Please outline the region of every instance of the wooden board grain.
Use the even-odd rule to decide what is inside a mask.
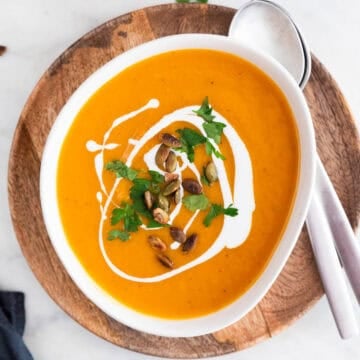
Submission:
[[[260,303],[245,317],[234,325],[210,335],[191,338],[168,338],[149,335],[130,329],[107,316],[84,296],[69,277],[54,251],[47,234],[42,217],[39,195],[39,173],[42,153],[47,136],[61,108],[74,91],[86,78],[103,64],[130,48],[152,39],[172,34],[192,32],[226,34],[234,13],[233,9],[211,5],[170,4],[148,8],[120,16],[102,25],[84,36],[61,55],[44,74],[30,96],[22,112],[14,137],[10,156],[8,186],[11,215],[20,246],[33,272],[54,301],[73,318],[85,327],[99,336],[120,346],[136,351],[159,356],[179,358],[197,358],[224,354],[245,348],[270,337],[284,329],[301,316],[322,296],[323,292],[306,231],[302,232],[295,248],[286,265],[273,286]],[[316,131],[318,151],[334,184],[353,227],[358,225],[360,209],[360,146],[355,124],[344,99],[334,80],[318,60],[314,58],[312,75],[306,88],[305,93],[313,118]]]

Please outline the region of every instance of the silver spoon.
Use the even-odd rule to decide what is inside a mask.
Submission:
[[[359,332],[347,287],[336,251],[335,244],[357,298],[360,303],[360,246],[354,234],[339,200],[319,157],[317,157],[317,169],[315,189],[308,213],[306,222],[318,267],[329,303],[341,337],[350,338]],[[229,31],[229,37],[247,45],[265,51],[283,65],[294,78],[303,90],[310,76],[311,70],[311,53],[302,34],[286,10],[277,4],[267,0],[253,0],[242,5],[233,18]]]
[[[295,25],[288,14],[276,4],[266,1],[261,1],[256,0],[245,3],[241,6],[234,16],[229,29],[229,36],[246,45],[265,52],[270,55],[283,65],[300,85],[304,77],[305,70],[307,63],[300,35]]]

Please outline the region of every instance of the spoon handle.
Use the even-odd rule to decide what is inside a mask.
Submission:
[[[318,193],[329,222],[334,238],[337,250],[341,259],[341,260],[359,304],[360,304],[360,241],[356,237],[349,222],[345,212],[333,186],[319,157],[318,156],[317,162],[318,186],[316,190]]]
[[[320,201],[318,193],[315,191],[312,199],[306,221],[307,226],[313,250],[318,268],[327,298],[340,335],[344,339],[350,338],[358,334],[359,330],[355,319],[356,319],[345,279],[335,248],[331,231],[323,208]]]

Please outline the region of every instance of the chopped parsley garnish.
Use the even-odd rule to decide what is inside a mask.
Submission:
[[[182,200],[182,202],[187,209],[191,211],[201,210],[205,210],[208,206],[209,205],[209,201],[207,197],[203,194],[199,194],[201,195],[193,195],[185,196]]]
[[[216,150],[207,137],[206,137],[199,132],[195,130],[188,128],[184,128],[176,130],[179,133],[182,146],[176,150],[186,153],[189,161],[194,162],[195,153],[194,150],[195,147],[201,144],[205,144],[206,153],[210,156],[213,154],[217,157],[224,160],[225,158],[220,152]]]
[[[130,167],[126,163],[119,160],[114,160],[105,164],[105,169],[114,173],[117,178],[123,178],[132,182],[129,192],[130,202],[123,202],[117,207],[112,210],[110,220],[111,226],[115,227],[108,232],[108,240],[118,239],[124,242],[129,240],[132,233],[137,232],[141,226],[151,229],[171,226],[167,223],[169,220],[172,206],[168,201],[166,207],[161,200],[170,182],[165,182],[165,176],[154,170],[144,170],[139,171]],[[207,97],[205,97],[199,109],[192,111],[204,120],[202,124],[203,130],[194,129],[185,127],[175,130],[179,135],[176,141],[176,147],[181,143],[181,147],[171,148],[174,150],[186,153],[188,160],[194,163],[195,153],[195,148],[200,145],[204,145],[207,156],[213,155],[223,160],[226,158],[216,149],[221,142],[221,138],[226,124],[217,121]],[[214,218],[223,215],[234,217],[238,215],[238,210],[232,204],[226,208],[218,204],[212,204],[204,193],[187,191],[191,193],[184,197],[181,192],[174,193],[178,189],[179,183],[172,193],[168,193],[167,200],[172,201],[176,198],[175,205],[180,201],[190,211],[206,210],[207,214],[203,220],[204,227],[210,226]],[[203,172],[201,176],[201,182],[207,186],[219,179],[213,161],[207,164],[215,168],[208,174],[207,167],[203,167]],[[180,2],[194,2],[189,0],[176,0]],[[166,132],[167,138],[175,136]],[[196,2],[208,2],[205,0],[199,0]],[[175,196],[180,194],[181,200]],[[169,173],[173,171],[167,169]]]
[[[221,138],[223,131],[223,130],[226,126],[226,125],[220,122],[212,122],[208,123],[203,123],[203,127],[208,137],[214,140],[216,144],[220,144],[221,142]]]
[[[182,146],[176,149],[177,150],[186,153],[189,161],[194,162],[195,153],[194,148],[201,144],[205,144],[206,153],[210,156],[213,154],[220,159],[225,160],[225,158],[213,145],[210,140],[211,138],[217,144],[221,144],[221,138],[224,129],[226,125],[220,122],[214,121],[215,117],[212,113],[213,110],[208,101],[208,97],[205,97],[200,108],[197,110],[193,110],[194,113],[205,121],[202,126],[207,136],[202,135],[200,132],[189,128],[178,129],[177,131],[180,136]]]
[[[133,205],[124,202],[121,207],[113,209],[111,217],[111,225],[118,225],[122,220],[123,224],[123,230],[115,229],[109,231],[108,236],[108,240],[113,240],[117,238],[123,241],[127,241],[130,237],[130,232],[134,232],[138,231],[139,226],[143,224],[139,216],[135,210]]]
[[[205,144],[205,148],[206,152],[210,157],[212,153],[216,156],[216,157],[221,159],[224,160],[226,159],[224,155],[223,155],[218,151],[215,148],[208,139]]]
[[[151,186],[151,182],[149,179],[137,178],[133,180],[133,185],[130,189],[130,198],[132,199],[134,208],[139,214],[144,216],[148,218],[152,218],[150,211],[147,208],[144,202],[144,195],[145,191],[149,190],[150,186]]]
[[[116,160],[109,162],[105,165],[105,169],[115,173],[116,177],[120,178],[125,178],[132,181],[133,180],[137,177],[138,171],[133,169],[129,167],[123,162],[119,160]]]
[[[201,107],[197,110],[193,111],[196,115],[202,118],[206,122],[202,124],[207,137],[214,140],[216,144],[221,144],[221,137],[223,133],[223,129],[227,126],[223,123],[214,121],[215,117],[212,113],[213,110],[208,101],[208,97],[206,96],[202,103]]]
[[[109,231],[107,239],[110,240],[118,239],[122,241],[126,241],[129,240],[130,236],[131,235],[127,232],[119,230],[114,229]]]
[[[216,204],[211,204],[209,211],[205,218],[204,217],[203,223],[206,227],[210,226],[211,223],[213,219],[222,214],[225,215],[229,216],[234,217],[238,215],[238,209],[233,207],[232,204],[225,208],[220,205]]]
[[[152,182],[157,184],[164,183],[165,181],[165,177],[161,174],[159,172],[152,170],[150,170],[148,171]]]
[[[143,224],[137,213],[133,205],[124,202],[123,204],[122,202],[122,207],[116,208],[113,209],[111,219],[111,225],[116,225],[121,221],[123,221],[124,225],[124,231],[129,232],[134,232],[138,231],[138,227]]]
[[[212,113],[213,109],[212,108],[209,104],[208,101],[208,96],[206,96],[202,103],[201,107],[197,110],[193,110],[193,112],[197,114],[200,118],[201,117],[207,122],[212,123],[215,118],[214,114],[213,116]]]
[[[186,143],[187,146],[189,146],[193,147],[206,142],[207,138],[197,131],[189,128],[185,128],[183,129],[179,129],[176,131],[180,134],[181,138],[181,141]]]
[[[203,135],[196,131],[189,128],[185,128],[181,129],[178,129],[177,132],[179,133],[182,146],[176,150],[186,153],[189,161],[194,162],[195,153],[194,151],[194,147],[198,145],[206,143],[207,138],[203,136]]]
[[[170,225],[162,224],[153,219],[150,219],[147,225],[145,226],[149,229],[153,228],[157,228],[169,226]]]

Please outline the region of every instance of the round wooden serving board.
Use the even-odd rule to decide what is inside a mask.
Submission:
[[[21,115],[15,134],[10,157],[8,186],[12,219],[21,248],[33,272],[54,301],[72,317],[86,328],[103,338],[125,348],[153,355],[178,358],[197,358],[224,354],[248,347],[273,335],[284,329],[301,316],[322,296],[323,292],[306,231],[303,231],[291,256],[272,288],[263,299],[249,314],[236,324],[210,335],[191,338],[170,338],[154,336],[135,331],[110,318],[86,298],[75,285],[60,262],[49,240],[42,216],[39,195],[39,173],[43,148],[50,129],[60,110],[77,87],[92,73],[108,61],[130,48],[155,38],[178,33],[203,33],[226,34],[235,10],[219,6],[208,5],[170,4],[143,9],[113,19],[85,35],[61,55],[44,74],[32,93]],[[318,60],[314,59],[312,76],[305,90],[305,94],[312,114],[317,136],[318,150],[340,197],[353,227],[357,227],[360,210],[360,146],[355,124],[344,99],[335,82]]]

